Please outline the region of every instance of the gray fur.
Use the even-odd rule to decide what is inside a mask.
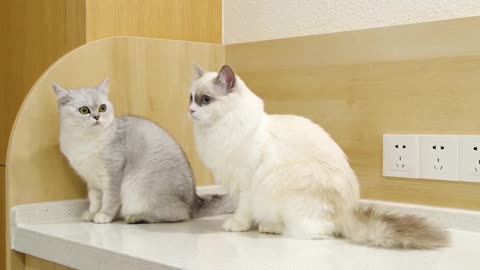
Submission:
[[[198,217],[229,212],[233,210],[229,200],[223,196],[217,195],[202,198],[197,195],[192,170],[181,148],[167,132],[151,121],[135,116],[114,117],[113,105],[108,99],[108,79],[95,88],[85,88],[74,90],[66,90],[55,84],[53,87],[59,102],[60,120],[60,147],[74,169],[86,181],[89,191],[90,209],[81,217],[85,220],[100,223],[110,222],[117,216],[124,218],[128,223],[147,222],[176,222]],[[87,115],[82,115],[78,109],[86,105],[91,112]],[[105,104],[108,109],[104,112],[100,112],[100,104]]]

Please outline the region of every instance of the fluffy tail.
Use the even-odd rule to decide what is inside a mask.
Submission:
[[[197,208],[195,218],[219,215],[231,213],[235,210],[232,202],[227,195],[222,195],[215,194],[211,195],[197,196]]]
[[[342,220],[343,235],[353,242],[361,244],[386,248],[433,249],[449,246],[449,236],[448,232],[435,225],[430,223],[424,218],[409,214],[401,214],[384,211],[379,210],[373,207],[355,210],[353,215],[350,215]]]

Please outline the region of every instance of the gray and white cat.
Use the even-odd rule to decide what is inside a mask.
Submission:
[[[82,216],[83,220],[98,223],[109,223],[118,215],[128,223],[147,222],[173,222],[186,220],[196,217],[227,213],[231,207],[226,197],[215,195],[203,198],[197,196],[192,172],[188,162],[180,147],[168,133],[154,123],[140,117],[128,116],[115,117],[113,105],[108,98],[108,77],[97,87],[72,90],[65,89],[54,83],[53,88],[58,100],[60,117],[60,148],[72,167],[87,182],[88,190],[89,208]]]

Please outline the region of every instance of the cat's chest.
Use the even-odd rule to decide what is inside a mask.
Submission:
[[[197,133],[196,140],[198,152],[205,164],[213,173],[216,180],[224,185],[229,189],[242,189],[241,185],[248,182],[253,176],[257,167],[260,162],[261,151],[252,136],[247,140],[243,138],[236,140],[230,137],[226,138],[211,133],[207,134]]]
[[[61,144],[61,149],[67,158],[70,164],[77,173],[91,186],[101,188],[103,184],[108,178],[108,173],[107,166],[103,151],[105,151],[104,146],[93,143],[75,144],[64,140]]]

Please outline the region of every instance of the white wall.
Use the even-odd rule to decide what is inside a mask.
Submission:
[[[223,39],[226,44],[300,36],[353,30],[414,23],[480,15],[480,0],[302,0],[223,0]]]

